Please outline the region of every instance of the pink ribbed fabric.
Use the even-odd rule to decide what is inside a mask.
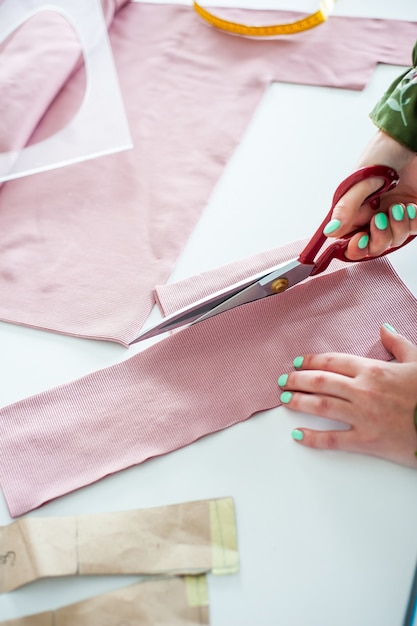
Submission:
[[[226,163],[240,139],[267,86],[273,81],[363,89],[377,62],[409,65],[417,27],[413,23],[375,19],[332,17],[321,26],[301,34],[272,41],[260,41],[229,36],[207,26],[189,6],[129,4],[119,10],[112,21],[110,38],[135,149],[4,183],[0,191],[1,238],[0,249],[0,319],[73,335],[112,340],[127,345],[138,333],[154,303],[153,286],[166,281]],[[48,100],[42,86],[46,74],[35,70],[30,61],[33,55],[38,68],[42,62],[42,49],[28,34],[29,27],[20,29],[26,39],[20,47],[27,52],[27,75],[16,65],[17,83],[28,88],[19,90],[19,97],[33,98],[22,110],[34,111],[31,143],[50,135],[76,110],[86,86],[82,71],[71,75],[79,59],[72,42],[59,76],[60,63],[55,64],[47,86]],[[10,113],[11,120],[2,131],[1,146],[9,146],[24,141],[31,131]],[[247,22],[284,21],[298,16],[294,14],[254,12],[230,14]],[[0,84],[2,111],[15,111],[15,95]],[[13,63],[0,62],[0,77],[13,75]],[[53,98],[44,116],[38,112]],[[17,133],[16,122],[22,134],[8,136],[6,132]],[[51,53],[46,50],[47,60],[52,63]],[[12,43],[18,45],[18,33]],[[7,55],[7,45],[0,54]]]
[[[386,258],[367,263],[348,264],[341,270],[314,278],[282,294],[246,305],[175,333],[124,362],[6,407],[0,410],[0,482],[11,516],[18,516],[56,497],[98,480],[107,475],[187,445],[206,435],[223,429],[248,418],[257,412],[279,405],[278,375],[291,369],[294,356],[308,352],[342,351],[386,360],[390,358],[379,341],[379,327],[387,320],[402,333],[417,343],[417,308],[415,299],[393,271]]]

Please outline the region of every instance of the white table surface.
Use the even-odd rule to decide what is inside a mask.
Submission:
[[[181,450],[121,472],[47,504],[30,516],[60,516],[141,508],[230,495],[235,500],[241,569],[238,575],[221,577],[209,576],[211,626],[401,626],[417,555],[417,472],[385,461],[345,453],[309,450],[295,444],[289,435],[294,426],[328,427],[332,423],[280,408],[259,414],[245,422],[201,440]],[[364,92],[275,83],[268,89],[240,145],[225,170],[193,234],[169,279],[173,281],[311,234],[328,207],[334,188],[353,168],[360,151],[374,130],[367,113],[401,68],[380,65]],[[2,323],[0,327],[0,404],[4,405],[125,359],[141,349],[139,345],[128,350],[110,343],[73,338]],[[55,608],[134,582],[135,577],[86,577],[42,580],[0,597],[0,619],[5,619]],[[338,0],[334,14],[417,20],[416,0]],[[392,257],[395,267],[411,290],[417,295],[416,244],[412,244]],[[245,2],[228,0],[225,5],[314,10],[317,2],[270,0]],[[0,525],[12,522],[0,494]]]

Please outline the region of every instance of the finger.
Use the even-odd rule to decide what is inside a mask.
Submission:
[[[377,190],[381,184],[381,179],[374,177],[359,182],[346,192],[342,198],[338,201],[333,210],[332,216],[332,220],[340,220],[340,227],[327,234],[339,237],[359,227],[368,223],[372,216],[373,212],[368,204],[362,205],[364,201],[372,192]]]
[[[297,370],[318,370],[330,372],[350,377],[356,376],[363,368],[367,359],[354,355],[339,353],[324,353],[320,354],[308,354],[296,357],[293,362],[294,366]]]
[[[409,218],[404,204],[400,203],[396,203],[389,208],[390,224],[392,232],[392,240],[391,244],[393,248],[401,245],[405,241],[408,236],[410,231]]]
[[[291,435],[296,442],[307,447],[325,450],[335,450],[356,451],[356,432],[352,429],[341,431],[334,431],[330,430],[324,431],[320,431],[304,428],[297,428],[292,431]]]
[[[415,203],[410,203],[412,202],[406,204],[406,210],[409,221],[409,231],[411,235],[417,235],[417,204]]]
[[[312,393],[330,396],[347,400],[352,396],[352,378],[339,374],[318,370],[302,370],[280,376],[278,380],[278,385],[283,389],[290,391],[299,391],[305,393]]]
[[[411,234],[417,233],[417,207],[413,204],[408,204],[396,203],[389,208],[388,216],[382,212],[375,213],[370,222],[370,236],[367,242],[365,231],[354,235],[351,239],[346,252],[346,257],[353,261],[357,261],[363,258],[367,255],[374,256],[379,256],[390,247],[399,247],[407,238]]]
[[[417,361],[417,346],[412,343],[403,336],[398,333],[390,324],[386,324],[381,327],[380,333],[382,342],[387,351],[391,353],[401,363],[413,361]]]
[[[368,248],[369,254],[372,256],[379,256],[392,245],[393,235],[388,217],[384,212],[378,212],[373,217],[370,223],[370,240]]]
[[[345,253],[345,257],[353,261],[357,261],[360,260],[369,254],[369,236],[365,231],[357,233],[351,237],[347,248]]]
[[[350,424],[354,422],[354,414],[352,404],[346,400],[322,394],[306,393],[300,392],[284,391],[280,396],[281,402],[289,409]]]

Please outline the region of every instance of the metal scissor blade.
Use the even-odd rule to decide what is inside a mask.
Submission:
[[[277,293],[273,286],[276,280],[281,278],[287,281],[286,288],[293,286],[310,275],[315,266],[300,263],[297,258],[288,262],[277,265],[232,285],[192,304],[166,317],[158,323],[138,335],[130,344],[131,345],[138,342],[178,328],[185,325],[194,324],[241,305],[258,300]]]
[[[252,284],[213,308],[196,319],[191,323],[195,324],[214,316],[242,305],[259,300],[272,295],[276,295],[285,291],[310,276],[315,266],[300,263],[298,260],[293,260],[284,264],[278,269],[271,272]]]

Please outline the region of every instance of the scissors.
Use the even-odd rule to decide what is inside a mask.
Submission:
[[[367,197],[362,204],[368,203],[374,211],[379,208],[381,195],[396,187],[399,181],[399,177],[395,169],[382,165],[375,165],[359,169],[342,181],[335,191],[330,210],[310,241],[297,258],[270,268],[214,293],[165,317],[158,323],[140,333],[138,337],[131,342],[132,344],[187,325],[195,324],[233,308],[283,292],[309,277],[322,273],[334,258],[351,263],[344,255],[352,236],[364,228],[358,229],[333,242],[316,258],[328,239],[323,233],[323,229],[330,219],[335,205],[348,190],[362,180],[372,177],[383,178],[383,184],[374,192]],[[387,248],[380,256],[388,254],[409,243],[416,235],[410,235],[400,246]],[[367,261],[377,257],[367,256],[359,261]]]

